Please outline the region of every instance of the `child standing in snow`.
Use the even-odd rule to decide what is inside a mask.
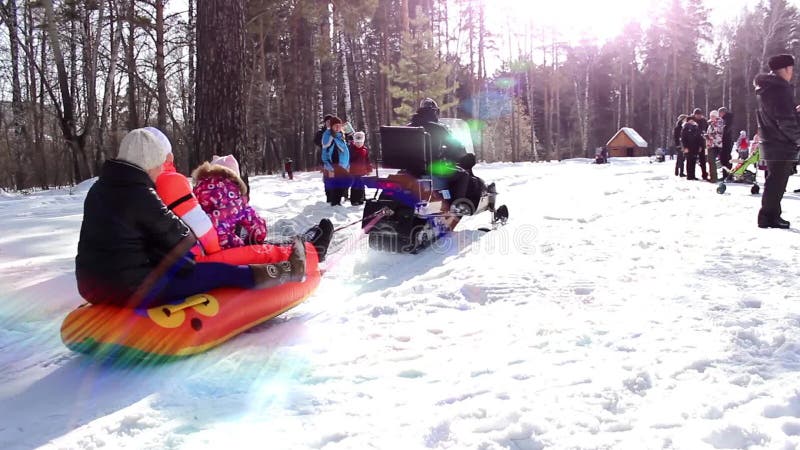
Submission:
[[[357,206],[363,204],[365,200],[365,186],[362,177],[367,175],[372,172],[372,167],[369,158],[368,148],[364,145],[365,141],[365,133],[360,131],[354,134],[354,139],[349,145],[349,151],[350,173],[352,177],[352,182],[350,190],[350,201],[352,205]]]
[[[240,175],[238,162],[231,154],[223,157],[214,156],[211,162],[205,162],[191,174],[195,184],[194,193],[198,200],[202,209],[208,215],[217,231],[220,247],[223,249],[263,243],[267,235],[266,221],[259,216],[253,208],[249,205],[248,190]]]

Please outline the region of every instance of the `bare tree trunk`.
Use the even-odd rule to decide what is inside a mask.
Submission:
[[[9,32],[9,47],[11,60],[12,84],[12,97],[13,137],[10,143],[12,155],[15,163],[14,180],[16,189],[26,188],[26,165],[25,160],[28,153],[30,140],[28,137],[28,133],[22,100],[22,94],[19,69],[19,40],[18,11],[16,0],[9,0],[8,5],[2,9],[2,16]]]
[[[353,113],[352,121],[357,129],[362,130],[366,130],[365,117],[361,95],[361,91],[360,72],[356,66],[354,59],[354,55],[360,54],[356,50],[356,41],[348,34],[343,36],[343,47],[346,43],[346,47],[343,52],[345,57],[345,63],[347,67],[349,86],[350,101]]]
[[[98,115],[97,88],[98,57],[105,14],[104,3],[100,1],[97,5],[98,15],[95,25],[95,29],[92,33],[92,18],[91,10],[87,8],[84,12],[83,31],[83,46],[82,50],[83,58],[83,79],[86,95],[86,101],[85,110],[87,123],[95,124]],[[98,159],[96,154],[90,159],[86,153],[86,146],[84,142],[83,149],[83,155],[87,160],[86,165],[89,170],[88,176],[90,177],[99,172],[100,168],[97,164]],[[83,133],[84,139],[90,134]]]
[[[188,36],[188,68],[187,105],[187,113],[185,118],[184,118],[186,133],[190,140],[186,143],[189,150],[189,163],[191,168],[197,167],[202,159],[195,140],[195,113],[196,73],[196,66],[195,62],[196,54],[196,19],[195,10],[196,0],[188,0],[188,28],[187,32]]]
[[[136,0],[128,0],[127,7],[128,36],[126,50],[126,63],[128,79],[127,82],[127,96],[128,108],[127,129],[132,130],[140,127],[137,105],[137,95],[136,90],[137,80],[137,68],[135,56],[135,48],[136,44],[135,39],[136,30],[135,23],[136,18],[135,7]]]
[[[409,0],[400,0],[400,15],[401,29],[401,33],[407,33],[410,31],[409,8]]]
[[[196,120],[195,135],[200,154],[203,159],[210,159],[214,155],[224,155],[230,153],[239,161],[242,174],[246,180],[248,172],[245,156],[246,134],[243,106],[244,62],[244,0],[202,0],[198,2],[197,21],[197,79]],[[225,34],[220,34],[217,30],[225,30]]]
[[[78,136],[75,112],[75,104],[70,88],[70,77],[67,72],[63,54],[61,50],[55,17],[53,9],[52,0],[43,0],[42,3],[44,7],[46,19],[46,30],[56,68],[61,100],[60,105],[57,110],[61,130],[72,152],[73,170],[73,183],[84,179],[78,159],[83,153],[86,133],[90,131],[93,124],[87,121],[83,129],[83,133]],[[52,89],[45,84],[54,104],[58,105],[58,101]]]
[[[334,109],[334,56],[332,51],[331,38],[331,26],[330,1],[324,1],[324,9],[321,20],[319,39],[320,71],[322,102],[323,113],[337,115],[337,113]]]
[[[167,126],[167,110],[168,104],[166,82],[164,39],[165,32],[164,27],[164,12],[165,0],[154,0],[156,13],[155,29],[156,35],[156,63],[157,99],[158,103],[157,118],[157,125],[160,130],[165,131]]]
[[[39,80],[41,87],[37,92],[36,61],[36,55],[34,47],[34,28],[32,12],[30,5],[26,3],[25,8],[25,43],[27,60],[28,96],[33,123],[33,133],[31,137],[39,163],[38,171],[40,188],[46,189],[49,185],[48,162],[44,147],[44,121],[43,117],[44,105],[44,95],[43,78]],[[46,51],[46,39],[41,39],[41,62],[44,66]]]
[[[117,63],[119,54],[119,48],[123,39],[122,30],[122,26],[119,20],[120,15],[117,4],[112,0],[108,0],[110,28],[110,37],[111,45],[110,49],[108,73],[103,91],[103,97],[99,122],[97,129],[97,148],[95,164],[98,170],[103,162],[107,158],[106,151],[105,137],[108,131],[108,121],[110,115],[115,115],[116,103],[116,97],[115,95],[116,87]],[[111,128],[112,134],[116,132],[114,119],[112,122]]]

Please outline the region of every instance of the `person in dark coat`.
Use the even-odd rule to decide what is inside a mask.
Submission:
[[[433,175],[444,179],[447,184],[447,192],[442,206],[444,211],[450,212],[455,204],[467,200],[470,189],[472,167],[475,163],[474,158],[469,158],[465,147],[452,133],[447,126],[439,122],[439,110],[438,105],[433,99],[424,98],[416,112],[412,117],[408,126],[424,127],[431,137],[432,157],[434,161]],[[448,218],[447,224],[452,231],[460,220],[460,213]],[[470,205],[473,212],[476,205]]]
[[[724,106],[719,109],[719,114],[724,123],[723,125],[722,138],[722,145],[721,152],[719,156],[721,165],[728,169],[732,168],[731,158],[732,159],[731,154],[734,146],[733,125],[734,115],[730,112]]]
[[[431,144],[434,160],[446,161],[458,164],[467,153],[463,144],[455,137],[447,126],[439,122],[439,110],[438,105],[433,99],[427,98],[421,101],[420,106],[416,112],[412,117],[408,126],[423,127],[431,136]]]
[[[756,76],[754,83],[758,100],[757,118],[761,143],[761,157],[766,162],[768,174],[764,186],[761,209],[758,214],[758,227],[763,228],[789,228],[790,223],[781,218],[781,201],[785,191],[789,176],[793,173],[800,150],[800,119],[794,99],[793,87],[790,83],[793,76],[794,58],[790,55],[777,55],[769,59],[770,73]]]
[[[702,147],[703,138],[699,128],[693,116],[689,116],[684,125],[681,134],[681,141],[686,157],[686,170],[687,180],[697,180],[695,174],[698,157]]]
[[[329,129],[331,120],[334,116],[330,114],[326,114],[323,119],[322,125],[316,132],[313,139],[313,143],[318,147],[322,148],[322,138],[325,131]]]
[[[293,160],[290,158],[286,158],[284,164],[284,171],[289,180],[293,180]]]
[[[681,141],[681,134],[687,115],[685,114],[680,114],[677,119],[676,125],[673,130],[673,137],[674,143],[677,153],[677,158],[675,168],[675,176],[685,177],[685,155],[683,151],[684,148]]]
[[[86,195],[75,269],[78,291],[89,303],[142,308],[157,306],[223,286],[247,288],[273,286],[288,281],[298,281],[305,276],[305,247],[296,240],[289,265],[267,265],[235,266],[218,263],[196,263],[190,250],[197,240],[189,229],[160,199],[155,190],[155,181],[171,155],[171,146],[163,134],[141,129],[129,132],[122,141],[117,158],[106,161],[99,178]]]
[[[707,181],[708,179],[705,136],[706,136],[709,124],[704,115],[703,109],[695,108],[692,115],[700,131],[701,136],[703,137],[701,147],[698,156],[698,161],[701,167],[702,178]]]

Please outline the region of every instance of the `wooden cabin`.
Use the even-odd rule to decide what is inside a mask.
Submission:
[[[631,157],[648,156],[648,144],[633,128],[623,127],[609,140],[606,146],[608,148],[610,157]]]

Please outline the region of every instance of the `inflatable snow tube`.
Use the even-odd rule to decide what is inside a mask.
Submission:
[[[84,304],[71,312],[65,319],[61,328],[62,341],[72,350],[92,356],[100,360],[122,365],[161,363],[200,353],[219,345],[244,331],[270,319],[300,304],[315,290],[320,281],[317,253],[312,250],[307,252],[306,279],[302,282],[290,282],[273,288],[247,290],[236,288],[222,288],[190,297],[173,304],[144,309],[121,308],[113,306]]]

